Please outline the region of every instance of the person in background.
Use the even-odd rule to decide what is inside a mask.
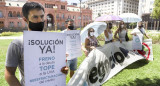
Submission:
[[[118,39],[120,42],[120,43],[128,41],[126,38],[126,35],[128,37],[127,31],[128,33],[128,31],[123,21],[122,20],[119,24],[119,28],[117,29],[115,33],[114,38]],[[120,37],[117,37],[117,33],[118,35]]]
[[[77,58],[71,59],[68,57],[70,56],[67,52],[66,50],[66,54],[67,58],[66,56],[67,64],[67,65],[70,70],[70,79],[74,74],[74,72],[77,68]],[[66,29],[61,32],[72,30],[74,30],[74,21],[72,19],[68,19],[65,21],[66,25]]]
[[[144,40],[144,35],[149,39],[148,35],[147,35],[143,26],[143,23],[142,22],[138,22],[138,27],[134,29],[131,33],[131,35],[136,36],[137,36],[138,32],[139,32],[143,35],[142,38],[142,43]],[[138,50],[140,53],[141,51],[144,56],[145,53],[144,48],[142,44],[142,50]]]
[[[24,74],[24,59],[23,52],[24,54],[23,50],[24,46],[23,45],[23,38],[21,39],[17,39],[12,41],[8,48],[6,57],[5,72],[5,78],[7,82],[9,85],[10,86],[23,86],[25,85],[24,78],[25,77]],[[22,10],[24,18],[23,18],[26,22],[28,25],[28,31],[43,31],[44,25],[44,16],[45,12],[43,6],[41,4],[34,2],[28,2],[23,5]],[[19,68],[21,75],[21,80],[19,83],[19,81],[15,75],[15,74],[17,67]],[[61,72],[65,73],[66,74],[67,74],[68,68],[64,67],[62,69],[61,67]],[[33,51],[33,53],[35,52],[37,51]]]
[[[99,44],[99,43],[97,39],[94,35],[94,30],[95,29],[91,28],[89,29],[88,30],[88,36],[85,40],[85,48],[87,49],[88,53],[88,54],[86,55],[87,57],[90,52],[91,51],[100,45]]]
[[[145,28],[144,30],[143,23],[142,22],[138,22],[138,27],[134,29],[131,33],[131,35],[132,35],[136,36],[137,34],[136,29],[138,29],[143,35],[144,36],[145,35],[149,40],[149,37],[146,33]]]
[[[107,26],[106,30],[104,30],[105,40],[105,44],[115,41],[113,39],[113,33],[111,29],[112,29],[112,23],[108,23]]]

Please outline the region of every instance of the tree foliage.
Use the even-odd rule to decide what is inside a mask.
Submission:
[[[160,17],[160,0],[155,0],[154,4],[153,13],[153,15],[152,13],[153,18],[159,19]]]

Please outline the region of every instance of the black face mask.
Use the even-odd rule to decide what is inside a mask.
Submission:
[[[142,25],[140,26],[138,27],[141,28],[144,26]]]
[[[72,30],[74,29],[74,26],[68,26],[69,29]]]
[[[33,31],[43,31],[44,26],[44,22],[34,23],[29,21],[29,28]]]

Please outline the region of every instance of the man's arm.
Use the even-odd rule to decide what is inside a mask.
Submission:
[[[143,34],[148,38],[149,39],[148,35],[147,34]]]
[[[5,78],[7,82],[9,85],[10,86],[21,86],[21,85],[16,76],[15,77],[15,72],[17,67],[6,67],[5,70]]]
[[[132,35],[136,36],[138,34],[134,33],[129,34]]]

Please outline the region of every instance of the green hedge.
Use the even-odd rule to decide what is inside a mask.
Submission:
[[[58,31],[52,30],[50,31],[46,31],[49,32],[61,32],[61,30],[56,30]]]
[[[23,34],[23,32],[2,32],[0,36],[19,36]]]
[[[15,32],[4,32],[0,35],[3,36],[10,36],[15,34]]]
[[[152,32],[147,30],[146,32],[150,39],[151,37],[153,44],[158,43],[160,43],[160,33],[149,33]],[[105,33],[103,33],[96,38],[100,41],[105,41],[104,34]],[[129,29],[128,32],[129,41],[130,40],[132,40],[132,35],[130,35],[130,34],[132,30],[133,29]],[[114,35],[114,34],[116,30],[116,29],[111,30],[113,31],[113,37]],[[146,39],[145,35],[144,38]]]

